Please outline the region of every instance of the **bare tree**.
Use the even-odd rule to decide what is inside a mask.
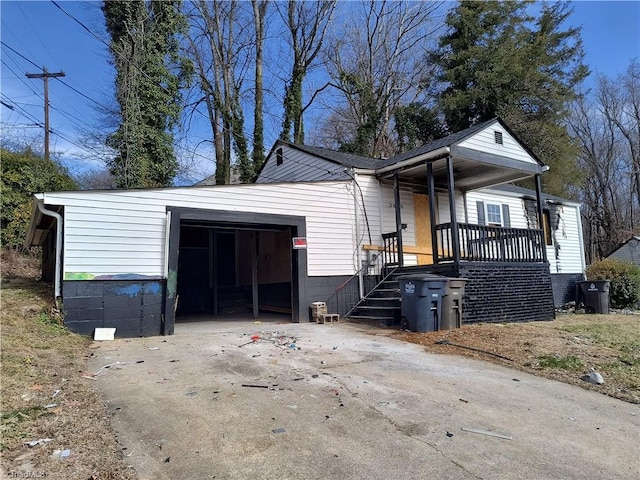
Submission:
[[[584,175],[584,183],[579,191],[579,198],[583,202],[584,232],[587,260],[591,262],[607,255],[630,236],[640,232],[640,219],[638,215],[640,207],[639,184],[640,160],[640,68],[637,62],[632,62],[626,73],[613,80],[601,75],[590,101],[582,100],[576,103],[568,122],[570,132],[580,149],[578,164]]]
[[[335,8],[335,0],[327,1],[316,1],[288,0],[286,14],[280,12],[291,38],[291,47],[293,58],[290,77],[285,89],[283,122],[282,131],[280,138],[290,141],[293,127],[293,142],[298,143],[304,143],[304,132],[303,113],[310,103],[304,106],[303,93],[303,83],[309,69],[320,53],[325,36]],[[316,94],[311,97],[312,101]]]
[[[211,127],[216,159],[216,184],[229,184],[233,151],[240,171],[251,170],[246,136],[244,130],[244,116],[241,95],[249,63],[250,50],[254,40],[247,30],[251,22],[248,11],[244,11],[242,2],[217,0],[212,1],[198,0],[190,13],[191,27],[188,50],[194,64],[202,95],[191,105],[196,109],[201,103],[205,105]]]
[[[605,116],[618,130],[623,136],[630,153],[630,160],[634,183],[633,184],[636,196],[640,203],[640,63],[636,60],[631,63],[626,72],[615,80],[600,76],[597,94],[598,100]]]
[[[620,161],[620,147],[615,125],[600,112],[597,105],[584,100],[575,105],[570,122],[571,133],[580,147],[578,163],[585,176],[579,195],[583,205],[584,228],[587,259],[591,262],[608,254],[628,233],[624,220],[624,205],[628,203],[629,192],[624,180],[628,179],[628,172],[624,163]]]
[[[342,149],[376,157],[392,155],[397,150],[393,135],[393,114],[396,108],[414,102],[422,92],[423,78],[427,75],[423,63],[428,49],[436,39],[434,34],[438,25],[433,19],[435,11],[442,5],[438,2],[382,1],[371,0],[361,4],[364,17],[358,20],[349,19],[351,25],[343,28],[333,39],[326,53],[325,60],[332,79],[332,85],[338,89],[342,98],[342,107],[334,111],[334,116],[353,126],[350,141],[342,144]]]
[[[268,0],[252,0],[253,14],[255,33],[255,77],[254,81],[255,87],[254,123],[253,136],[252,168],[255,175],[264,161],[264,132],[263,109],[264,90],[263,87],[263,55],[265,35],[265,20],[268,4]]]

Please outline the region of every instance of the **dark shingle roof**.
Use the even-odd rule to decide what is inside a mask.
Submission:
[[[339,164],[348,167],[367,169],[375,169],[381,166],[384,161],[362,156],[328,149],[309,145],[301,145],[282,141],[280,142],[299,150],[310,154]]]
[[[447,136],[428,143],[409,151],[397,155],[386,160],[380,168],[396,164],[400,162],[438,149],[444,147],[453,145],[480,131],[489,125],[499,120],[496,118],[492,119]]]

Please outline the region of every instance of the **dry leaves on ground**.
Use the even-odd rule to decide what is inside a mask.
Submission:
[[[554,322],[542,322],[503,324],[467,324],[460,329],[422,333],[400,332],[391,336],[405,341],[422,345],[430,352],[464,356],[492,362],[519,370],[582,387],[633,403],[640,403],[640,315],[585,315],[568,314],[560,315]],[[586,382],[580,378],[593,367],[604,376],[604,385],[594,385]],[[488,353],[458,347],[451,344],[474,348]],[[449,344],[437,343],[447,339]]]
[[[85,373],[86,356],[91,355],[90,339],[69,332],[59,324],[51,300],[53,296],[50,286],[24,279],[2,281],[2,342],[1,361],[2,386],[1,409],[2,413],[1,430],[2,467],[7,478],[96,479],[135,479],[135,472],[126,466],[110,425],[106,409],[91,381],[81,376]],[[41,439],[52,439],[31,447],[24,443]],[[60,458],[60,453],[67,449],[70,455]]]

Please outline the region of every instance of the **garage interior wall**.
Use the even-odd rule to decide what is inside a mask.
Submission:
[[[244,229],[227,228],[205,224],[197,225],[187,223],[180,226],[180,246],[177,293],[179,297],[176,313],[177,319],[186,315],[200,314],[223,315],[252,312],[253,306],[253,268],[255,264],[258,289],[259,310],[288,314],[292,314],[292,237],[290,228],[256,230],[248,226]]]

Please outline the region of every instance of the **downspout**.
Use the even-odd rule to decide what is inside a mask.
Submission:
[[[57,232],[56,245],[56,253],[54,279],[54,292],[56,303],[61,296],[60,281],[60,274],[62,250],[63,230],[63,220],[61,215],[53,211],[45,209],[42,203],[38,201],[38,207],[41,213],[44,215],[50,216],[56,219],[56,228]]]

